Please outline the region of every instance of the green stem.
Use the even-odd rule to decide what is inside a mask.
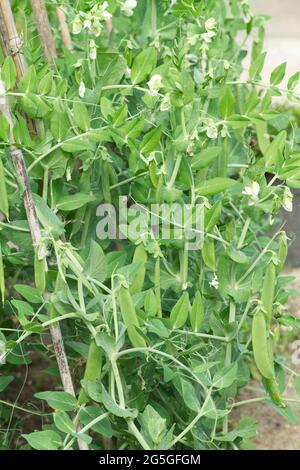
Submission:
[[[152,11],[151,15],[152,23],[152,34],[153,40],[155,40],[157,31],[157,11],[156,0],[152,0]]]
[[[157,309],[157,313],[158,317],[162,317],[161,297],[160,282],[160,257],[158,256],[155,263],[155,270],[154,281],[155,285],[154,287],[156,299]]]
[[[226,348],[225,361],[225,366],[229,366],[231,364],[232,356],[232,343],[231,341],[227,344]],[[229,325],[233,324],[235,322],[236,316],[236,306],[234,302],[230,302],[229,321]],[[223,432],[225,435],[228,431],[228,416],[225,416],[223,420]]]
[[[168,447],[168,449],[174,447],[175,444],[179,441],[190,431],[191,431],[196,424],[203,415],[205,411],[205,408],[211,396],[211,390],[210,390],[207,395],[205,400],[199,412],[195,417],[189,424],[177,437],[173,439]]]
[[[47,201],[48,194],[49,176],[49,169],[46,165],[44,168],[43,186],[42,198],[43,198],[46,203]]]
[[[246,236],[251,222],[251,218],[249,217],[248,216],[244,225],[238,242],[237,249],[239,250],[243,247],[245,239]]]

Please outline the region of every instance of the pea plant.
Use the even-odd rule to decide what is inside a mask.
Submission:
[[[300,73],[290,76],[286,89],[281,87],[287,67],[284,62],[272,72],[268,85],[260,82],[264,63],[264,18],[252,16],[246,0],[127,0],[56,2],[19,0],[0,2],[0,26],[2,51],[0,93],[0,287],[2,304],[0,308],[0,384],[1,448],[44,449],[252,449],[251,438],[256,435],[255,422],[246,415],[240,422],[230,419],[235,408],[251,402],[266,402],[293,423],[296,419],[294,405],[300,402],[286,393],[285,370],[292,372],[297,394],[300,387],[299,378],[286,357],[275,353],[283,335],[281,325],[298,328],[300,321],[285,313],[290,279],[282,275],[289,241],[278,218],[279,210],[293,211],[292,188],[300,188],[300,130],[295,121],[272,102],[281,95],[290,105],[298,102],[296,91]],[[17,381],[20,370],[30,370],[32,358],[38,358],[48,386],[37,380],[29,403],[11,402],[9,392]],[[252,375],[260,380],[255,399],[239,400],[238,393],[248,385]],[[24,414],[36,418],[23,431]],[[186,209],[179,222],[173,208]],[[247,72],[242,69],[246,55],[251,63]],[[25,377],[22,389],[29,387]]]

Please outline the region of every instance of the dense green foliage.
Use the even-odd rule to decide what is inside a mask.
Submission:
[[[64,2],[75,51],[63,48],[53,2],[46,2],[59,54],[52,69],[45,62],[28,1],[12,2],[18,29],[23,32],[25,57],[29,67],[18,84],[12,58],[2,59],[1,76],[13,111],[15,145],[23,151],[43,238],[34,253],[22,199],[22,190],[11,161],[8,122],[0,116],[1,155],[0,164],[0,241],[1,245],[0,286],[3,302],[0,308],[0,349],[2,356],[0,391],[9,390],[20,367],[28,367],[37,354],[53,380],[53,389],[45,391],[43,384],[35,391],[34,405],[49,404],[48,414],[28,431],[14,431],[11,422],[22,423],[22,412],[11,408],[6,398],[0,403],[2,449],[11,447],[13,437],[21,448],[48,449],[77,448],[77,435],[93,449],[101,449],[104,443],[115,449],[229,449],[252,447],[249,439],[255,435],[255,423],[247,416],[234,428],[229,419],[239,390],[248,384],[251,372],[264,376],[259,396],[293,422],[295,418],[292,406],[284,404],[279,394],[285,391],[283,357],[273,363],[272,350],[280,335],[280,324],[292,326],[297,321],[283,314],[289,279],[280,275],[287,255],[287,241],[284,231],[276,229],[280,207],[292,210],[291,188],[300,188],[300,131],[286,113],[281,113],[272,105],[273,97],[284,95],[291,100],[300,75],[292,77],[285,92],[279,87],[285,76],[285,64],[280,65],[270,76],[270,86],[260,86],[260,76],[265,60],[263,17],[252,17],[246,1],[200,0],[140,0],[136,2],[108,1],[108,10],[95,1]],[[167,202],[202,206],[203,236],[199,250],[189,250],[189,241],[158,238],[147,232],[136,238],[100,241],[96,235],[98,204],[105,202],[118,206],[119,196],[128,196],[128,205]],[[49,337],[49,324],[60,322],[77,398],[61,390],[54,352]],[[29,134],[25,116],[37,121],[38,135]],[[248,53],[251,63],[247,77],[243,74],[242,61]],[[113,32],[106,32],[107,11],[112,13]],[[252,50],[247,52],[248,37],[254,37]]]

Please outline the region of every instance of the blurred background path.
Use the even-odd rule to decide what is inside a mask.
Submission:
[[[267,15],[271,17],[266,26],[266,38],[265,49],[268,53],[263,78],[268,81],[271,71],[279,64],[286,61],[288,65],[287,70],[287,77],[300,70],[300,0],[248,0],[255,14]]]
[[[299,24],[300,18],[300,0],[248,0],[255,14],[267,15],[271,17],[267,24],[266,31],[266,45],[265,49],[268,53],[263,77],[268,80],[271,72],[278,64],[285,61],[288,63],[287,72],[287,77],[300,70],[300,28]]]

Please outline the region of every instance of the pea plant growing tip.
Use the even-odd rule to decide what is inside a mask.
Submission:
[[[299,320],[285,313],[291,277],[282,276],[289,240],[278,219],[279,210],[293,211],[292,189],[300,187],[300,129],[290,111],[280,111],[273,102],[276,97],[283,97],[290,107],[297,105],[299,73],[289,78],[285,89],[286,63],[279,65],[270,76],[269,85],[260,81],[264,63],[264,17],[252,16],[247,1],[199,0],[132,0],[40,2],[19,0],[0,3],[1,49],[0,114],[0,384],[1,448],[70,450],[75,449],[253,449],[251,438],[257,434],[253,418],[244,416],[238,424],[230,418],[234,409],[248,403],[264,402],[295,424],[297,399],[290,399],[286,390],[285,370],[291,372],[298,395],[300,382],[287,356],[275,354],[284,334],[283,326],[299,329]],[[172,236],[181,226],[169,215],[170,236],[166,238],[145,227],[136,235],[123,236],[124,225],[117,223],[115,239],[98,237],[98,208],[102,203],[118,209],[120,199],[126,197],[128,211],[135,204],[151,214],[151,204],[189,206],[191,220],[199,223],[199,246],[192,250],[189,238]],[[14,390],[26,390],[29,382],[20,383],[19,371],[30,370],[32,361],[39,363],[45,382],[36,379],[30,400],[23,405],[21,391],[15,400]],[[252,375],[260,381],[254,398],[240,401],[239,390],[248,386]],[[24,413],[43,418],[23,430]],[[156,226],[160,228],[169,216],[160,215]],[[243,58],[250,56],[249,70],[243,70]],[[130,224],[138,223],[131,213]]]

